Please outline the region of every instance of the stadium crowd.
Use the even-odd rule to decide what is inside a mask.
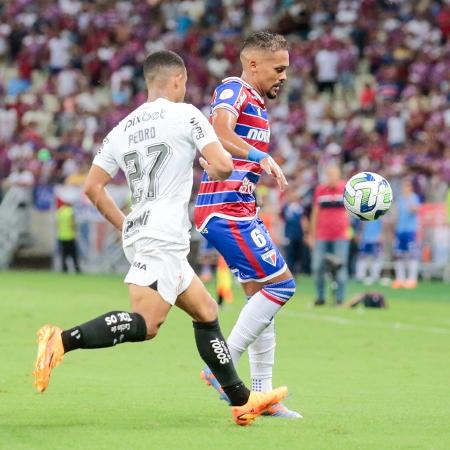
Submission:
[[[81,184],[94,154],[108,131],[131,110],[145,100],[141,64],[146,54],[164,47],[181,53],[186,62],[189,77],[187,99],[207,113],[212,91],[223,77],[239,74],[238,56],[243,36],[250,30],[270,29],[285,34],[290,43],[291,66],[281,98],[268,104],[271,125],[271,155],[281,163],[290,182],[290,189],[298,193],[307,214],[315,186],[319,183],[323,167],[335,160],[342,166],[344,178],[359,170],[370,170],[384,174],[398,191],[403,176],[409,176],[421,201],[449,202],[450,159],[450,3],[443,0],[327,0],[313,2],[304,0],[219,0],[133,1],[19,0],[0,4],[0,177],[8,184],[21,183],[38,185]],[[264,178],[267,187],[275,186],[269,178]],[[274,188],[271,195],[279,195]]]

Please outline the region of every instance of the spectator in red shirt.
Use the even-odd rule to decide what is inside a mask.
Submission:
[[[314,193],[313,206],[311,217],[311,227],[310,244],[313,251],[313,274],[315,278],[317,293],[316,305],[323,305],[325,301],[325,263],[326,255],[330,254],[339,259],[340,267],[336,273],[337,288],[336,293],[336,303],[341,305],[344,300],[347,277],[347,267],[349,247],[349,218],[344,208],[343,201],[343,196],[345,181],[341,180],[340,168],[335,165],[328,165],[326,169],[326,183],[318,185]]]
[[[373,113],[375,110],[376,99],[375,90],[370,82],[366,82],[360,94],[359,98],[361,110],[366,113]]]

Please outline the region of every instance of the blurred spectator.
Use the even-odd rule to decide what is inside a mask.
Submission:
[[[305,214],[304,208],[300,200],[299,191],[295,188],[290,188],[286,193],[285,201],[281,211],[281,216],[284,222],[285,251],[286,255],[286,261],[289,268],[293,274],[297,274],[301,272],[308,272],[307,264],[308,260],[307,255],[307,247],[304,241],[305,232],[307,232],[308,220]]]
[[[393,148],[403,145],[406,141],[406,121],[404,117],[403,118],[401,112],[398,108],[394,113],[387,121],[387,136],[388,144]]]
[[[395,265],[395,279],[392,285],[393,288],[415,288],[417,284],[419,264],[419,250],[417,241],[418,219],[419,198],[413,189],[413,185],[410,179],[405,179],[402,184],[402,190],[401,194],[396,200],[396,206],[397,214],[395,230],[396,235],[395,242],[395,254],[396,258]]]
[[[347,277],[347,269],[349,245],[349,219],[343,204],[343,193],[346,181],[341,180],[341,174],[339,168],[334,165],[328,165],[325,170],[325,183],[317,185],[314,195],[313,208],[311,213],[310,244],[313,249],[313,274],[315,278],[317,294],[316,305],[325,305],[325,259],[327,254],[333,255],[340,260],[341,265],[337,273],[337,283],[336,302],[341,305],[344,300]]]
[[[374,89],[371,83],[366,82],[360,94],[359,98],[361,111],[367,113],[372,113],[375,111],[376,99],[376,94]]]
[[[315,61],[317,73],[317,85],[319,92],[329,91],[329,92],[333,93],[336,82],[338,78],[338,72],[339,56],[337,51],[333,47],[331,42],[328,39],[324,44],[322,49],[317,52],[315,57]]]
[[[62,271],[66,273],[68,272],[67,260],[72,260],[76,273],[81,273],[78,259],[78,255],[76,239],[76,228],[74,210],[71,204],[67,203],[61,203],[56,211],[57,233],[58,242],[62,266]]]
[[[367,222],[359,222],[360,228],[357,232],[359,243],[359,249],[356,265],[356,280],[368,285],[375,283],[379,281],[383,265],[382,254],[382,242],[383,220],[381,219]]]
[[[291,185],[295,185],[306,202],[317,184],[318,168],[335,158],[342,166],[346,176],[359,170],[382,171],[388,179],[412,176],[418,194],[426,201],[439,201],[450,181],[450,8],[446,1],[401,1],[347,0],[316,2],[275,0],[230,0],[128,1],[104,0],[100,2],[24,0],[0,4],[0,174],[4,179],[21,164],[33,174],[35,183],[65,183],[68,177],[77,176],[82,160],[90,161],[108,130],[145,99],[140,71],[146,53],[166,47],[179,52],[185,60],[189,74],[186,99],[208,114],[210,98],[219,78],[236,68],[243,37],[255,29],[266,28],[283,32],[290,43],[290,65],[287,82],[276,102],[269,102],[271,125],[271,155],[282,164]],[[271,188],[270,180],[263,177],[261,181]]]
[[[34,178],[33,173],[25,168],[24,164],[19,164],[15,170],[13,170],[5,181],[6,185],[10,187],[22,188],[28,192],[30,192],[34,184]]]

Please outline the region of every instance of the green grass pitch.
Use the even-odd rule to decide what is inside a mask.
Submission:
[[[174,308],[155,341],[124,345],[109,349],[77,351],[67,355],[63,364],[55,370],[48,390],[41,396],[34,391],[31,374],[35,351],[35,330],[48,321],[67,328],[110,310],[128,308],[127,290],[118,276],[81,276],[26,272],[0,273],[0,449],[96,449],[182,449],[209,450],[316,449],[323,450],[450,449],[450,284],[422,283],[416,291],[394,291],[384,288],[390,307],[386,310],[313,308],[314,289],[309,278],[299,278],[297,295],[276,318],[278,341],[274,381],[276,385],[286,384],[291,389],[287,405],[304,413],[302,422],[260,418],[251,427],[241,428],[235,425],[225,404],[218,401],[215,391],[203,385],[198,376],[202,364],[196,352],[191,322],[185,314]],[[234,304],[225,307],[220,314],[224,335],[228,334],[243,303],[242,291],[236,286]],[[238,369],[244,380],[249,380],[247,359],[245,355]],[[362,288],[352,283],[349,295]]]

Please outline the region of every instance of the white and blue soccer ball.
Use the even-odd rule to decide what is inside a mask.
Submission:
[[[370,221],[375,220],[388,212],[393,202],[393,195],[391,187],[387,180],[379,174],[371,172],[360,172],[349,179],[345,185],[344,198],[344,206],[351,215],[361,220]]]

